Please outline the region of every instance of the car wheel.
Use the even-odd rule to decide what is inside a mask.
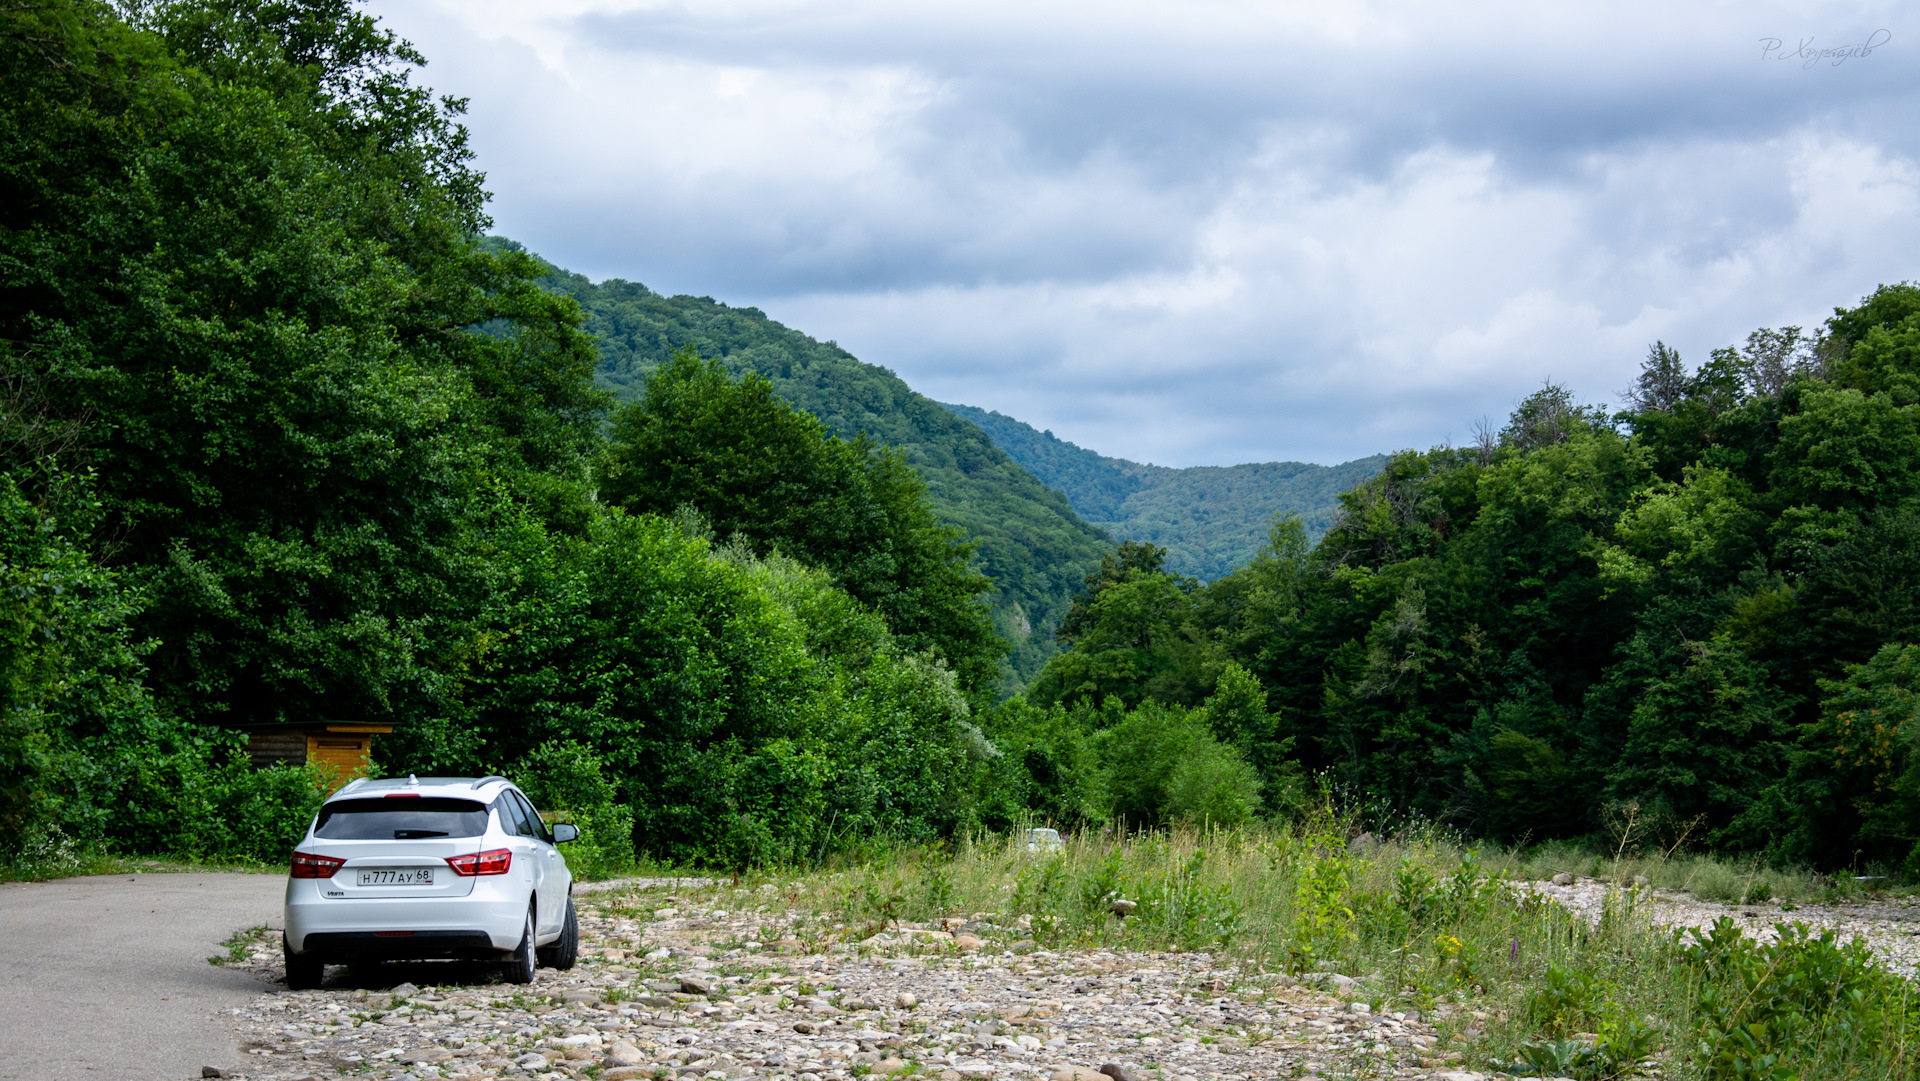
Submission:
[[[534,942],[534,928],[533,911],[530,906],[525,917],[522,939],[518,947],[503,964],[503,979],[510,984],[530,984],[534,979],[536,960],[536,948]]]
[[[324,976],[324,960],[317,954],[296,954],[291,951],[290,946],[283,936],[283,955],[287,985],[290,990],[308,990],[321,988]]]
[[[560,938],[553,945],[538,950],[538,963],[545,967],[563,971],[573,968],[578,954],[578,925],[573,900],[569,897],[567,901],[566,913]]]

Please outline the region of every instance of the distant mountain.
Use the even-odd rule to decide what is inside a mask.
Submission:
[[[544,285],[575,298],[586,312],[586,326],[599,340],[598,380],[624,400],[640,394],[645,374],[686,343],[723,362],[734,375],[753,370],[768,379],[782,398],[848,437],[862,431],[901,450],[926,483],[939,516],[978,540],[977,565],[997,582],[993,618],[997,630],[1013,644],[1010,676],[1002,690],[1016,691],[1055,650],[1053,631],[1073,594],[1114,543],[1103,532],[1082,520],[1066,499],[1016,463],[976,425],[914,391],[888,369],[861,362],[831,341],[823,343],[772,320],[756,308],[728,306],[709,297],[663,296],[638,283],[614,279],[595,284],[583,276],[554,268]]]
[[[1216,467],[1170,468],[1107,457],[1033,428],[1017,419],[971,406],[949,404],[944,407],[985,431],[999,448],[1049,486],[1065,494],[1081,517],[1118,538],[1150,542],[1167,548],[1169,569],[1211,581],[1249,560],[1267,539],[1269,521],[1282,512],[1299,514],[1314,541],[1331,526],[1339,494],[1381,471],[1388,456],[1376,455],[1333,466],[1283,462]]]

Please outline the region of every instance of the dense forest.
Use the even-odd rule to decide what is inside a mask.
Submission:
[[[1002,691],[1019,690],[1054,651],[1053,631],[1078,585],[1113,545],[1101,530],[1084,522],[1062,494],[1038,480],[974,425],[912,390],[889,370],[861,362],[832,342],[821,342],[772,320],[753,307],[732,307],[707,297],[665,296],[634,282],[615,279],[597,283],[549,265],[540,283],[577,301],[599,352],[597,381],[622,401],[643,392],[645,376],[687,346],[718,359],[735,377],[751,372],[767,379],[781,399],[821,420],[831,432],[850,438],[862,435],[898,449],[924,482],[938,518],[974,540],[976,566],[990,580],[993,627],[1011,644]],[[518,250],[511,241],[493,240],[499,250]]]
[[[549,267],[486,240],[485,194],[458,117],[463,107],[411,82],[422,58],[346,0],[194,0],[128,9],[93,0],[53,0],[0,11],[0,535],[0,697],[0,862],[41,866],[91,848],[282,858],[333,778],[322,767],[250,769],[236,726],[322,719],[387,722],[375,768],[422,775],[506,772],[589,825],[584,864],[630,858],[633,846],[669,859],[737,865],[802,860],[867,837],[931,840],[982,821],[975,765],[995,754],[973,720],[993,700],[1006,644],[992,632],[970,539],[937,519],[920,475],[884,444],[841,437],[778,399],[765,379],[735,377],[690,352],[655,370],[622,407],[594,384],[598,354],[578,303],[543,286]],[[982,436],[980,462],[1005,462]]]
[[[1375,455],[1333,466],[1288,462],[1170,468],[1103,456],[1007,416],[971,406],[948,404],[946,408],[979,426],[1009,457],[1068,498],[1081,517],[1119,539],[1154,544],[1165,549],[1167,570],[1211,581],[1250,561],[1267,541],[1268,529],[1275,516],[1292,515],[1302,520],[1310,540],[1317,541],[1332,525],[1340,509],[1339,495],[1382,470],[1388,456]]]
[[[1920,875],[1920,719],[1920,286],[1885,285],[1811,335],[1765,329],[1693,366],[1655,344],[1620,412],[1545,387],[1473,446],[1402,452],[1341,497],[1322,538],[1297,514],[1275,517],[1252,558],[1203,584],[1149,540],[1111,545],[978,429],[889,376],[741,308],[573,279],[495,239],[455,102],[412,82],[422,58],[345,0],[190,0],[142,8],[52,0],[0,14],[0,649],[0,864],[48,866],[84,849],[280,858],[334,778],[315,768],[250,769],[236,726],[336,718],[392,724],[374,765],[389,773],[509,774],[587,826],[583,868],[652,856],[718,866],[808,862],[859,845],[918,844],[1023,822],[1229,825],[1296,812],[1316,786],[1339,787],[1382,826],[1421,815],[1502,840],[1592,836],[1630,818],[1644,834],[1798,861]],[[1067,648],[1052,654],[993,632],[1039,613]],[[1034,679],[1010,698],[1006,657],[1022,649]]]
[[[1170,572],[1153,546],[1126,545],[1091,578],[1061,630],[1073,647],[1055,658],[994,732],[1005,746],[1028,742],[1065,763],[1138,713],[1206,712],[1205,697],[1256,679],[1260,694],[1234,722],[1211,727],[1252,768],[1237,790],[1274,808],[1298,792],[1302,770],[1367,797],[1382,816],[1426,816],[1508,840],[1598,834],[1631,819],[1643,833],[1800,862],[1920,875],[1920,721],[1914,716],[1920,651],[1920,286],[1885,285],[1808,337],[1797,328],[1757,331],[1693,369],[1664,344],[1653,346],[1621,412],[1579,403],[1550,383],[1474,445],[1395,454],[1380,474],[1343,496],[1335,525],[1312,547],[1298,519],[1282,519],[1255,560],[1206,586]],[[1035,805],[1068,806],[1036,789]]]

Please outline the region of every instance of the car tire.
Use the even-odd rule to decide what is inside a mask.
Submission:
[[[534,941],[534,928],[533,909],[529,907],[525,919],[522,939],[518,947],[503,964],[503,978],[506,983],[524,985],[533,982],[536,964],[536,949]]]
[[[324,977],[324,960],[317,954],[296,954],[291,951],[290,946],[283,936],[283,955],[287,987],[291,990],[311,990],[321,988]]]
[[[571,969],[577,960],[578,950],[578,922],[573,901],[570,896],[567,901],[565,918],[561,935],[553,945],[538,950],[538,961],[541,966],[562,971]]]

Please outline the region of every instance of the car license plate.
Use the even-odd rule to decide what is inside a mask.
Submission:
[[[361,869],[357,871],[357,883],[361,886],[385,886],[432,885],[434,880],[433,868],[382,868],[380,869]]]

